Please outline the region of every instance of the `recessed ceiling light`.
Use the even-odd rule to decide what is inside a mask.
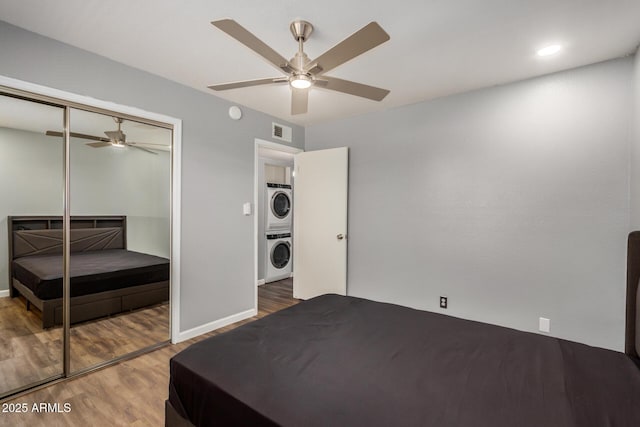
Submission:
[[[537,55],[540,56],[548,56],[553,55],[559,52],[562,48],[562,46],[560,45],[554,44],[556,45],[550,45],[540,49],[537,51]]]

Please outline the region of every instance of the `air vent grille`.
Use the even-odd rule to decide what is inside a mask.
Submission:
[[[277,123],[272,123],[272,138],[283,141],[290,142],[292,141],[292,128],[287,126],[282,125]]]

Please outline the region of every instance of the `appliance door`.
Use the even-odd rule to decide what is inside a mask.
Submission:
[[[271,212],[275,217],[279,219],[283,219],[287,217],[291,210],[291,200],[289,196],[286,192],[282,191],[276,191],[271,198],[270,206]]]
[[[277,269],[282,269],[286,267],[289,263],[291,258],[291,247],[290,243],[283,241],[278,241],[273,247],[270,254],[270,261],[273,267]]]

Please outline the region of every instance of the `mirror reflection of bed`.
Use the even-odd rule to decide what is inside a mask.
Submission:
[[[72,370],[78,370],[165,340],[168,336],[169,259],[126,249],[126,216],[85,216],[71,218],[70,243],[71,256],[70,263]],[[37,315],[42,330],[62,325],[63,293],[62,221],[61,217],[9,217],[12,290],[12,296],[20,295],[24,302],[25,310]]]
[[[171,180],[171,129],[135,121],[134,117],[123,117],[69,108],[70,121],[69,174],[71,229],[71,327],[69,331],[69,374],[85,371],[122,357],[167,342],[170,338],[169,284]],[[64,376],[64,329],[62,325],[62,225],[65,178],[63,126],[64,108],[0,94],[0,254],[0,397]],[[120,146],[105,142],[112,137],[127,143]]]

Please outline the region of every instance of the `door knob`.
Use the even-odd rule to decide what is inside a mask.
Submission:
[[[336,236],[338,240],[342,240],[346,237],[343,234],[339,234]]]

